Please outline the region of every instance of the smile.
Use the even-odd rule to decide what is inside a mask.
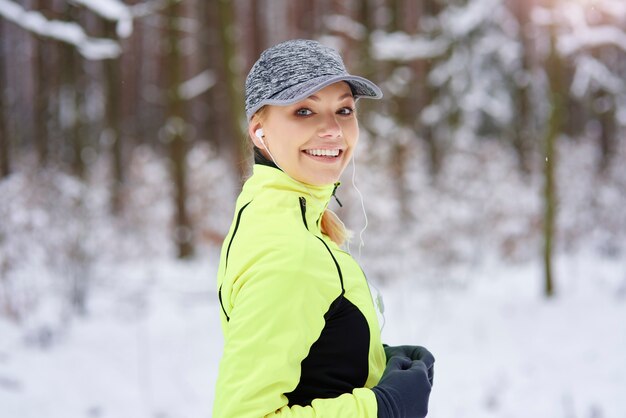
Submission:
[[[309,155],[313,156],[324,157],[337,157],[341,153],[341,149],[311,149],[309,150],[305,150],[304,152]]]

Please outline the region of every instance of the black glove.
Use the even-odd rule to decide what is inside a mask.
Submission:
[[[433,386],[434,376],[434,365],[435,359],[431,352],[424,347],[407,345],[399,346],[390,346],[383,344],[384,349],[387,361],[388,361],[395,356],[402,356],[407,357],[412,360],[420,360],[424,362],[428,371],[428,377],[431,387]]]
[[[372,389],[375,393],[378,406],[378,418],[424,418],[428,411],[428,402],[431,390],[425,363],[420,360],[413,361],[404,356],[395,356],[389,360],[380,382]]]

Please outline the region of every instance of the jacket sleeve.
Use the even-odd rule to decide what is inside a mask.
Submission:
[[[376,418],[378,406],[372,389],[360,388],[332,399],[316,399],[308,406],[288,406],[288,398],[283,394],[292,392],[299,383],[301,364],[324,327],[324,315],[329,307],[329,293],[339,295],[340,289],[323,288],[315,279],[313,269],[303,265],[305,248],[300,251],[274,251],[256,259],[236,278],[231,290],[229,319],[225,331],[224,351],[220,363],[213,410],[213,418],[256,418],[277,416],[298,418],[319,417],[331,418],[335,417]]]

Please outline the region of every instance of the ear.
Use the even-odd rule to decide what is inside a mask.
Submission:
[[[257,148],[263,149],[264,147],[260,139],[256,136],[255,131],[259,129],[262,129],[262,124],[258,121],[254,121],[253,119],[248,125],[248,132],[249,136],[253,143]]]

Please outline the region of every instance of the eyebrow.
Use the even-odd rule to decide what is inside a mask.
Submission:
[[[338,101],[340,101],[344,99],[349,97],[353,97],[353,95],[350,91],[349,93],[346,93],[338,98]],[[319,101],[321,100],[318,96],[314,95],[310,95],[312,96],[307,97],[307,99],[311,99],[315,101]]]

